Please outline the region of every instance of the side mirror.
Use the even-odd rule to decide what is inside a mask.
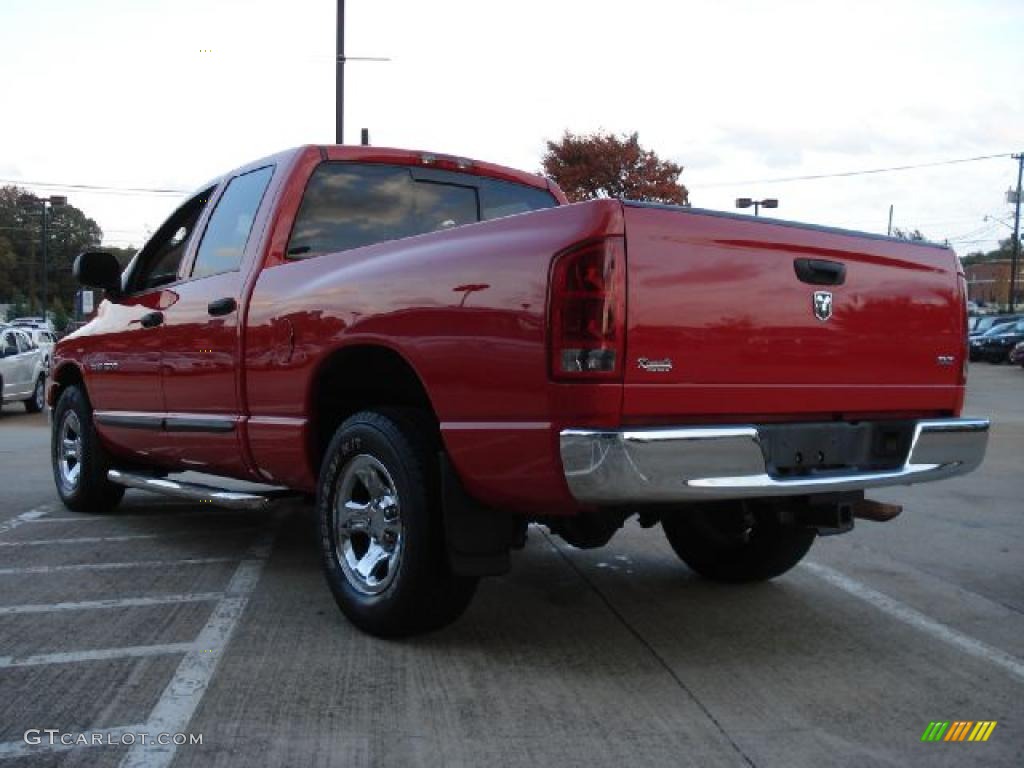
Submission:
[[[103,289],[110,297],[117,297],[121,291],[121,267],[114,255],[108,252],[82,252],[75,260],[72,271],[74,276],[82,285],[86,287]]]
[[[18,354],[16,345],[8,343],[4,345],[0,351],[0,357],[9,357]]]

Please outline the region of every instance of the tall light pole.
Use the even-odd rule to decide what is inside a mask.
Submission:
[[[1009,290],[1009,309],[1011,313],[1015,311],[1017,274],[1020,250],[1020,219],[1022,188],[1022,174],[1024,174],[1024,152],[1013,156],[1018,162],[1018,176],[1015,199],[1015,214]]]
[[[773,199],[753,200],[750,198],[737,198],[735,203],[737,208],[745,208],[754,207],[755,212],[755,216],[759,216],[759,208],[764,207],[770,209],[778,208],[778,199]]]
[[[345,19],[345,0],[337,0],[336,81],[336,144],[343,144],[344,122],[344,68],[345,60],[344,47],[345,29],[344,25]]]
[[[37,204],[41,204],[41,214],[42,218],[41,227],[42,275],[42,315],[45,323],[48,319],[48,261],[47,257],[48,243],[48,210],[53,207],[66,205],[67,197],[54,195],[44,198],[40,198],[33,195],[22,195],[18,201],[27,207]]]
[[[346,57],[345,52],[345,0],[337,0],[336,49],[336,121],[335,144],[343,144],[344,128],[344,66],[347,61],[361,61],[384,62],[391,61],[386,57]],[[367,138],[363,143],[368,143],[368,133]]]

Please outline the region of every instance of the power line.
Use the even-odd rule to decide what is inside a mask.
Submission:
[[[766,179],[725,182],[717,182],[709,184],[694,184],[694,188],[708,188],[760,184],[771,184],[788,182],[857,176],[918,169],[959,164],[991,159],[1011,157],[1013,153],[1002,153],[918,164],[897,166],[823,174],[816,174]]]
[[[0,184],[11,184],[19,186],[24,186],[105,193],[114,194],[126,194],[183,195],[188,194],[190,190],[167,188],[121,187],[112,186],[31,181],[16,179],[0,179]]]
[[[1012,153],[1001,153],[925,163],[822,174],[812,174],[797,176],[764,179],[709,183],[695,185],[703,188],[709,188],[753,184],[768,184],[858,176],[952,165],[999,158],[1012,157]],[[22,185],[45,188],[65,189],[114,194],[125,194],[182,195],[189,194],[192,190],[174,188],[124,187],[101,185],[33,181],[17,179],[0,179],[0,184]]]

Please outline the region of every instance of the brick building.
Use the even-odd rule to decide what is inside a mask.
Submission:
[[[997,260],[966,265],[965,270],[968,286],[968,299],[985,305],[994,304],[1002,306],[1008,305],[1010,268],[1011,264],[1010,259]],[[1018,303],[1024,292],[1024,257],[1018,265],[1017,292]]]

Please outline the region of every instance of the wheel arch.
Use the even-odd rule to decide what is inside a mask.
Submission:
[[[46,402],[51,408],[55,407],[62,392],[70,386],[79,386],[88,401],[88,391],[82,371],[77,364],[69,361],[61,363],[50,375],[51,383],[47,390]]]
[[[440,438],[439,418],[421,376],[406,356],[392,346],[377,342],[359,342],[340,347],[325,357],[320,363],[311,380],[309,419],[309,441],[308,450],[314,475],[319,469],[320,463],[337,428],[347,417],[361,410],[389,406],[418,408],[429,414]]]

